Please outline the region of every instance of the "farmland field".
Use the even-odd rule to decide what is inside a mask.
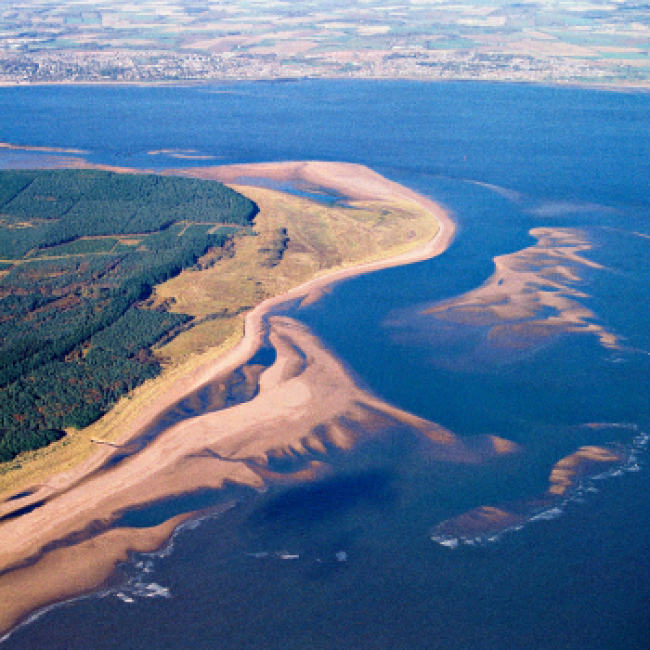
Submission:
[[[157,81],[316,77],[422,78],[426,79],[461,78],[647,85],[650,75],[650,20],[646,6],[627,0],[614,3],[592,2],[507,3],[491,0],[457,3],[450,0],[406,0],[398,3],[380,0],[346,3],[314,0],[297,5],[286,2],[184,2],[173,0],[58,2],[43,0],[35,2],[0,3],[0,25],[5,38],[0,42],[0,81],[12,83],[47,81]]]

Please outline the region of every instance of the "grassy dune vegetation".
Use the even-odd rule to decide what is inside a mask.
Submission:
[[[409,201],[397,202],[354,201],[331,206],[279,192],[255,187],[235,187],[254,201],[260,208],[255,225],[256,237],[248,238],[236,237],[231,254],[221,257],[215,265],[200,272],[185,272],[156,288],[155,294],[158,301],[173,301],[172,311],[193,315],[197,326],[177,337],[160,351],[174,364],[189,354],[201,353],[241,328],[241,314],[268,297],[278,295],[307,280],[332,270],[399,254],[432,237],[437,227],[435,218],[423,208]]]
[[[57,361],[56,372],[64,365],[87,359],[93,350],[101,350],[103,354],[122,355],[130,364],[153,365],[157,370],[119,395],[110,395],[109,412],[94,423],[78,422],[79,430],[65,428],[68,435],[44,449],[25,453],[0,467],[0,491],[16,490],[39,481],[46,475],[72,467],[90,454],[93,448],[92,439],[115,440],[146,404],[187,373],[219,357],[240,339],[243,326],[242,314],[265,298],[280,294],[305,281],[331,270],[397,254],[431,238],[437,229],[436,218],[423,208],[409,201],[352,201],[331,206],[268,189],[234,186],[236,191],[247,196],[251,204],[259,208],[252,230],[242,228],[220,246],[212,246],[179,273],[158,284],[110,327],[78,346],[61,361]],[[140,319],[151,319],[151,336],[139,339],[129,332],[140,332],[141,326],[132,327],[126,319]],[[131,236],[127,239],[115,237],[124,247],[138,250],[147,239]],[[161,335],[164,323],[170,327],[171,336]]]

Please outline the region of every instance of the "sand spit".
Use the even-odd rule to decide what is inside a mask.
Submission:
[[[6,521],[0,529],[2,572],[0,576],[0,622],[4,630],[19,621],[28,611],[97,587],[132,550],[153,550],[167,539],[183,515],[154,529],[135,530],[109,527],[125,509],[135,508],[169,496],[222,487],[228,482],[260,489],[274,481],[309,480],[322,476],[329,470],[326,458],[329,449],[347,450],[366,437],[397,426],[409,427],[435,458],[448,462],[478,463],[496,455],[516,451],[515,445],[490,435],[475,439],[469,444],[443,428],[382,402],[358,388],[344,367],[299,323],[289,318],[271,317],[265,332],[269,344],[276,348],[276,361],[259,376],[257,397],[234,407],[189,418],[162,432],[146,448],[111,467],[80,478],[72,488],[51,495],[40,507],[15,519]],[[216,385],[226,382],[231,369],[225,366],[211,378]],[[275,471],[276,461],[283,460],[283,473]]]
[[[5,149],[19,151],[35,152],[54,153],[84,154],[90,153],[88,151],[70,148],[47,147],[43,146],[34,146],[18,145],[0,142],[0,149]]]
[[[395,182],[389,180],[365,166],[349,163],[339,163],[316,161],[304,162],[260,163],[191,169],[188,173],[196,177],[217,180],[224,183],[246,184],[247,179],[264,178],[282,182],[294,183],[307,188],[333,190],[345,197],[357,200],[386,200],[409,199],[431,211],[443,224],[448,236],[452,235],[455,227],[452,221],[440,206],[429,199]],[[436,237],[436,245],[440,246],[440,240]],[[445,239],[445,248],[451,240]]]
[[[361,166],[329,163],[290,163],[201,170],[204,176],[225,181],[239,176],[262,176],[302,182],[334,190],[351,199],[410,200],[431,211],[441,224],[435,238],[420,248],[392,258],[332,272],[261,304],[246,315],[244,339],[222,359],[185,377],[148,407],[117,441],[122,446],[150,431],[166,411],[204,386],[226,386],[235,371],[245,372],[246,380],[258,386],[256,397],[227,409],[188,418],[155,435],[142,450],[116,461],[121,450],[100,444],[95,454],[75,470],[50,478],[45,485],[33,487],[22,497],[0,503],[0,630],[8,630],[34,610],[98,587],[131,551],[155,550],[168,538],[185,514],[152,529],[110,528],[124,511],[167,497],[233,483],[262,489],[270,480],[303,480],[320,475],[326,468],[310,454],[323,454],[331,447],[349,449],[359,437],[399,424],[408,426],[429,442],[436,457],[456,462],[478,462],[491,455],[513,451],[510,443],[490,436],[469,447],[443,428],[385,404],[358,388],[346,370],[302,325],[287,318],[269,317],[269,311],[283,303],[313,297],[335,281],[377,269],[423,260],[445,251],[453,236],[454,224],[437,204]],[[245,366],[263,344],[276,350],[275,362],[268,368]],[[273,458],[292,457],[296,468],[281,476],[273,471]]]
[[[257,397],[224,410],[192,416],[163,431],[141,451],[78,480],[73,487],[54,493],[33,511],[4,523],[0,530],[0,558],[4,572],[0,576],[0,623],[5,630],[31,610],[99,586],[131,550],[153,550],[167,538],[183,516],[152,529],[136,530],[109,527],[125,511],[172,495],[185,494],[202,489],[218,489],[229,483],[261,489],[273,481],[308,480],[323,476],[329,469],[326,458],[331,449],[349,450],[364,438],[398,426],[409,427],[422,441],[433,458],[456,463],[478,463],[496,455],[516,451],[516,446],[493,436],[478,437],[469,444],[438,425],[388,405],[357,387],[347,371],[302,324],[287,317],[270,317],[263,336],[276,352],[276,361],[259,375]],[[210,378],[216,386],[226,383],[233,368],[224,366]],[[277,460],[283,461],[283,472],[275,470]]]

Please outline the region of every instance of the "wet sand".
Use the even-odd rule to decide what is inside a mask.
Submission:
[[[265,344],[276,348],[276,362],[259,376],[257,397],[234,407],[184,420],[157,435],[145,448],[111,467],[105,463],[117,450],[102,444],[91,458],[73,471],[51,477],[45,485],[33,487],[26,496],[0,503],[0,581],[0,630],[8,630],[32,611],[99,587],[132,551],[156,550],[188,515],[182,515],[151,529],[110,528],[125,510],[199,489],[222,488],[227,482],[261,488],[275,478],[268,461],[286,455],[299,459],[292,478],[305,481],[327,470],[309,456],[332,445],[345,449],[354,445],[357,437],[400,424],[409,426],[429,441],[437,457],[454,462],[479,462],[490,455],[515,451],[515,445],[489,435],[469,446],[447,430],[384,403],[357,387],[345,368],[303,326],[292,319],[268,316],[271,310],[289,300],[314,299],[327,285],[362,273],[430,258],[446,250],[453,237],[454,225],[446,213],[433,202],[359,165],[327,163],[288,163],[275,165],[252,165],[202,170],[203,177],[231,182],[239,178],[257,176],[306,183],[336,191],[350,199],[412,201],[429,210],[440,223],[436,236],[427,244],[397,257],[331,272],[257,306],[246,315],[244,337],[237,346],[217,362],[191,373],[154,401],[120,437],[117,444],[125,444],[148,431],[165,411],[202,386],[223,384]]]
[[[559,460],[550,471],[548,491],[534,497],[512,503],[501,504],[497,507],[486,505],[477,507],[439,523],[432,531],[432,539],[438,543],[452,548],[462,544],[472,545],[496,539],[505,532],[522,527],[529,522],[538,519],[551,519],[557,517],[572,494],[595,477],[603,476],[608,472],[615,472],[628,465],[631,459],[631,449],[620,445],[601,446],[583,446],[573,453]]]
[[[563,333],[579,333],[596,335],[603,347],[614,349],[621,347],[617,337],[600,324],[597,315],[582,303],[588,296],[584,291],[583,275],[586,268],[602,268],[581,254],[592,247],[580,231],[561,228],[535,228],[529,233],[539,241],[533,246],[495,259],[495,273],[481,286],[465,294],[437,304],[423,312],[440,320],[454,323],[489,327],[488,340],[490,345],[502,349],[524,349]]]

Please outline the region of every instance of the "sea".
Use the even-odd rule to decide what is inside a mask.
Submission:
[[[98,86],[0,87],[0,142],[59,150],[0,149],[0,168],[28,167],[77,157],[98,164],[155,170],[220,164],[296,160],[340,161],[362,164],[442,204],[459,226],[448,251],[429,261],[376,272],[337,284],[329,294],[305,310],[287,307],[286,313],[309,326],[367,390],[396,406],[437,423],[467,442],[489,434],[517,443],[518,453],[495,456],[482,464],[450,463],[431,456],[407,430],[396,428],[335,458],[336,473],[320,482],[273,486],[263,493],[243,492],[190,520],[156,553],[134,555],[101,591],[37,613],[0,643],[6,649],[340,649],[647,649],[650,636],[650,482],[647,451],[650,422],[650,93],[497,83],[305,80],[160,87]],[[588,465],[550,505],[545,496],[555,464],[583,448],[616,450],[616,463]],[[447,523],[480,507],[519,512],[517,523],[472,533]],[[149,525],[152,519],[133,517],[129,525]],[[184,506],[194,510],[202,503],[199,495]]]

